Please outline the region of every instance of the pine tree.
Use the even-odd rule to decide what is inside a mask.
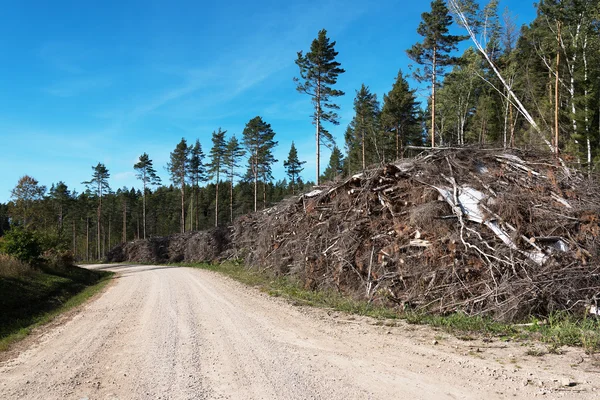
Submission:
[[[220,127],[217,131],[213,131],[212,136],[212,141],[213,145],[209,154],[211,162],[208,167],[208,172],[210,179],[215,179],[216,188],[215,199],[215,227],[218,227],[219,199],[219,186],[220,176],[221,172],[226,173],[225,159],[227,150],[227,145],[225,139],[226,131],[222,131]]]
[[[239,160],[244,156],[245,152],[241,146],[235,135],[233,135],[227,143],[225,156],[224,160],[224,164],[227,170],[228,179],[230,183],[230,222],[233,222],[233,217],[234,181],[235,177],[240,175],[235,170],[240,167]]]
[[[65,183],[60,180],[56,185],[52,185],[49,192],[49,198],[53,204],[55,210],[57,214],[57,229],[59,234],[62,234],[65,216],[67,212],[67,206],[71,203],[72,199],[71,193]]]
[[[408,82],[400,70],[392,87],[388,94],[384,95],[383,99],[384,101],[381,116],[382,129],[388,134],[393,134],[395,143],[395,156],[397,160],[403,152],[404,144],[414,141],[420,141],[418,137],[420,128],[418,121],[419,103],[416,101],[415,90],[411,90]]]
[[[332,181],[339,177],[344,175],[344,158],[341,150],[336,146],[334,146],[330,157],[329,162],[321,178],[323,182],[324,181]]]
[[[199,140],[197,139],[194,145],[190,150],[189,169],[189,173],[193,190],[192,203],[191,208],[193,211],[193,219],[195,222],[195,229],[199,230],[199,186],[200,182],[204,182],[207,180],[206,173],[206,169],[203,163],[204,154]],[[192,227],[191,222],[190,225]]]
[[[108,182],[110,175],[104,164],[99,163],[94,167],[92,167],[93,171],[92,180],[83,183],[94,188],[95,193],[98,200],[97,213],[97,257],[98,261],[102,257],[101,250],[101,227],[102,205],[102,201],[104,194],[108,193],[110,189]]]
[[[330,102],[331,98],[343,96],[345,92],[331,88],[337,83],[338,76],[345,71],[335,59],[339,53],[334,50],[335,42],[330,42],[326,30],[322,29],[318,34],[317,38],[312,42],[310,51],[304,55],[302,51],[298,52],[296,63],[300,70],[300,78],[293,78],[297,85],[297,90],[310,96],[314,105],[315,109],[312,119],[316,129],[316,184],[319,184],[320,164],[320,149],[321,143],[328,144],[333,144],[334,140],[330,133],[323,126],[322,122],[329,122],[335,125],[339,125],[339,117],[336,111],[340,106]]]
[[[360,89],[356,91],[356,96],[354,102],[355,115],[345,133],[345,139],[348,157],[347,160],[350,171],[363,170],[369,165],[373,163],[383,161],[382,144],[378,134],[379,132],[378,126],[380,110],[379,103],[375,94],[370,92],[369,88],[363,84]]]
[[[263,199],[263,203],[266,203],[266,182],[271,179],[271,165],[277,161],[272,154],[272,149],[278,144],[274,139],[275,133],[269,124],[263,121],[261,117],[257,116],[249,121],[244,128],[242,142],[249,155],[248,164],[248,175],[252,178],[254,185],[254,211],[257,211],[257,199],[258,181],[259,177],[263,179],[264,186]]]
[[[167,164],[167,168],[170,174],[173,184],[180,187],[181,199],[181,213],[180,232],[185,233],[185,187],[188,168],[188,156],[190,150],[185,139],[183,137],[174,150],[170,154],[170,160]]]
[[[290,185],[292,189],[292,194],[295,194],[295,190],[300,178],[299,177],[300,173],[305,169],[301,166],[307,162],[305,161],[300,161],[298,157],[297,150],[293,141],[286,161],[284,161],[284,166],[286,173],[290,179]]]
[[[433,0],[431,3],[431,12],[426,12],[422,14],[422,22],[418,25],[417,33],[423,37],[423,41],[412,46],[407,52],[408,56],[414,61],[423,66],[423,71],[417,70],[415,73],[415,78],[420,81],[429,80],[431,85],[431,146],[435,148],[435,134],[436,98],[437,78],[443,74],[443,67],[456,63],[456,59],[448,54],[457,48],[457,44],[466,37],[451,35],[447,31],[453,20],[443,0]]]
[[[133,166],[136,171],[136,177],[142,181],[143,187],[142,195],[143,203],[143,238],[146,239],[146,193],[147,185],[160,185],[161,180],[153,166],[153,162],[149,157],[147,153],[143,153],[139,158],[138,162]]]

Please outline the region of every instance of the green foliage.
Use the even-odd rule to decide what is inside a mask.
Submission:
[[[42,246],[39,237],[33,232],[18,226],[14,226],[3,236],[0,242],[0,251],[15,258],[20,261],[27,263],[35,263],[39,260],[42,253]]]
[[[422,145],[420,127],[418,119],[419,109],[419,104],[416,100],[415,90],[410,88],[407,80],[402,73],[400,70],[391,90],[383,96],[383,105],[381,115],[381,125],[384,135],[389,136],[393,147],[386,152],[393,154],[397,160],[403,152],[403,148],[405,144]]]
[[[329,162],[321,178],[322,181],[333,181],[339,177],[344,176],[344,166],[345,160],[341,150],[335,145],[330,156]]]
[[[43,198],[46,191],[46,187],[40,184],[35,178],[25,175],[20,178],[16,186],[12,189],[11,194],[12,204],[11,202],[10,216],[15,221],[26,227],[35,225],[37,221],[36,217],[37,213],[36,206]]]
[[[142,181],[144,188],[144,192],[147,185],[159,185],[161,182],[161,180],[153,166],[153,162],[152,161],[147,153],[143,153],[139,158],[138,163],[134,164],[134,168],[136,171],[136,177]]]
[[[383,152],[386,146],[379,129],[379,122],[380,108],[376,94],[372,93],[367,86],[363,84],[360,89],[356,91],[356,96],[354,100],[354,106],[355,114],[345,133],[345,140],[347,152],[347,156],[346,160],[348,171],[351,173],[356,171],[363,170],[375,163],[383,162]]]

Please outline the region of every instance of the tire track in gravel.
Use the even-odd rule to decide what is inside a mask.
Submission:
[[[91,266],[115,271],[116,282],[64,324],[50,327],[39,340],[13,359],[0,363],[0,399],[349,399],[479,399],[530,398],[545,392],[560,398],[595,399],[595,373],[566,368],[569,356],[547,362],[520,359],[518,369],[502,358],[519,350],[517,345],[497,350],[490,349],[474,358],[470,353],[471,344],[448,339],[447,344],[431,345],[435,333],[428,328],[374,326],[366,319],[339,321],[325,311],[293,306],[280,299],[273,298],[212,272],[196,269],[153,266]],[[561,388],[555,377],[568,377],[577,381],[576,392]]]

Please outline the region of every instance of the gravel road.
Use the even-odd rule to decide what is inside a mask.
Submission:
[[[557,398],[590,399],[600,397],[597,359],[576,349],[567,349],[563,355],[527,356],[528,345],[474,340],[461,340],[425,327],[405,325],[386,326],[368,318],[354,317],[331,311],[294,306],[212,272],[195,269],[158,266],[92,266],[117,271],[118,276],[105,292],[76,311],[34,334],[0,361],[0,399],[454,399]]]

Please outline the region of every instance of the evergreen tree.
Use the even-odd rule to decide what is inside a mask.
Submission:
[[[143,205],[143,238],[146,239],[146,193],[147,185],[160,185],[161,180],[153,166],[153,162],[152,161],[147,153],[143,153],[139,158],[138,162],[134,164],[134,168],[136,171],[136,177],[142,181],[143,187],[142,195]]]
[[[354,102],[355,115],[345,133],[345,139],[348,157],[347,160],[350,171],[363,170],[369,165],[374,163],[383,161],[383,152],[382,143],[379,137],[378,123],[380,111],[379,103],[375,94],[370,92],[369,88],[363,84],[360,89],[356,91],[356,96]]]
[[[341,150],[336,146],[334,146],[330,157],[329,162],[321,178],[322,181],[332,181],[339,177],[344,175],[344,158]]]
[[[306,161],[300,161],[298,158],[297,150],[293,141],[286,161],[284,161],[284,166],[286,173],[290,179],[290,185],[292,189],[292,194],[295,194],[295,190],[298,183],[301,180],[299,176],[303,169],[302,165],[306,163]]]
[[[191,208],[193,212],[193,220],[195,223],[195,229],[199,230],[199,188],[200,182],[204,182],[207,180],[206,173],[206,169],[203,163],[204,154],[199,140],[197,139],[194,145],[190,150],[189,169],[189,173],[193,190],[192,203]],[[192,224],[189,226],[193,229]]]
[[[49,198],[53,204],[53,208],[56,210],[57,225],[58,234],[62,234],[65,216],[69,204],[72,200],[71,194],[67,186],[64,182],[60,181],[55,185],[53,184],[49,192]]]
[[[108,179],[110,176],[109,172],[105,165],[99,162],[95,167],[92,167],[93,171],[92,178],[90,181],[82,182],[89,187],[93,187],[98,202],[97,209],[97,259],[100,260],[102,256],[101,245],[101,228],[102,206],[102,202],[103,196],[109,192],[110,188],[108,183]]]
[[[257,195],[258,181],[259,177],[263,179],[264,186],[263,199],[263,205],[266,205],[266,181],[271,179],[271,165],[277,161],[272,154],[272,149],[278,144],[274,139],[275,133],[272,129],[270,124],[264,122],[259,115],[249,121],[244,128],[242,143],[249,155],[248,164],[248,175],[252,178],[254,185],[254,211],[257,211]]]
[[[185,139],[183,137],[174,150],[170,154],[170,160],[167,164],[167,168],[170,174],[172,183],[180,187],[181,199],[181,213],[180,232],[185,233],[185,187],[188,168],[188,156],[190,150]]]
[[[420,81],[429,80],[431,87],[431,125],[430,129],[431,141],[431,146],[435,148],[435,143],[436,89],[438,84],[437,80],[439,76],[443,75],[443,67],[450,65],[456,62],[455,58],[450,56],[449,53],[456,49],[457,44],[466,37],[451,35],[448,32],[453,20],[443,0],[433,0],[431,3],[431,12],[426,12],[422,14],[422,22],[418,25],[417,33],[423,37],[423,41],[412,46],[407,52],[408,56],[418,64],[423,65],[423,71],[417,70],[415,73],[415,78]]]
[[[395,156],[397,160],[403,152],[403,147],[405,143],[411,143],[420,142],[419,133],[419,124],[418,120],[419,104],[416,100],[415,91],[410,89],[408,82],[400,70],[390,92],[383,97],[383,106],[381,116],[381,120],[382,128],[386,134],[392,134],[395,140]]]
[[[310,51],[305,54],[300,50],[296,62],[300,70],[300,78],[293,78],[297,85],[297,90],[310,96],[315,108],[312,119],[316,129],[316,183],[319,184],[320,164],[320,149],[321,143],[328,144],[333,144],[333,137],[323,126],[322,122],[329,122],[335,125],[339,125],[339,118],[337,112],[339,106],[331,102],[332,98],[343,96],[345,92],[332,88],[337,82],[339,74],[346,72],[335,59],[339,53],[334,50],[335,42],[330,42],[326,30],[322,29],[318,34],[317,38],[312,42]]]
[[[224,160],[224,164],[227,170],[228,179],[230,183],[230,222],[233,222],[233,217],[234,213],[233,211],[234,189],[234,181],[235,177],[240,175],[235,170],[240,167],[239,160],[244,156],[245,152],[241,146],[241,145],[234,134],[227,143],[225,156]]]
[[[225,159],[227,151],[227,145],[225,139],[226,131],[222,131],[220,127],[217,131],[213,131],[212,136],[212,141],[213,145],[209,154],[211,161],[208,167],[208,172],[210,179],[215,179],[216,188],[215,197],[215,227],[218,227],[219,199],[219,188],[220,174],[227,172],[225,163]]]

